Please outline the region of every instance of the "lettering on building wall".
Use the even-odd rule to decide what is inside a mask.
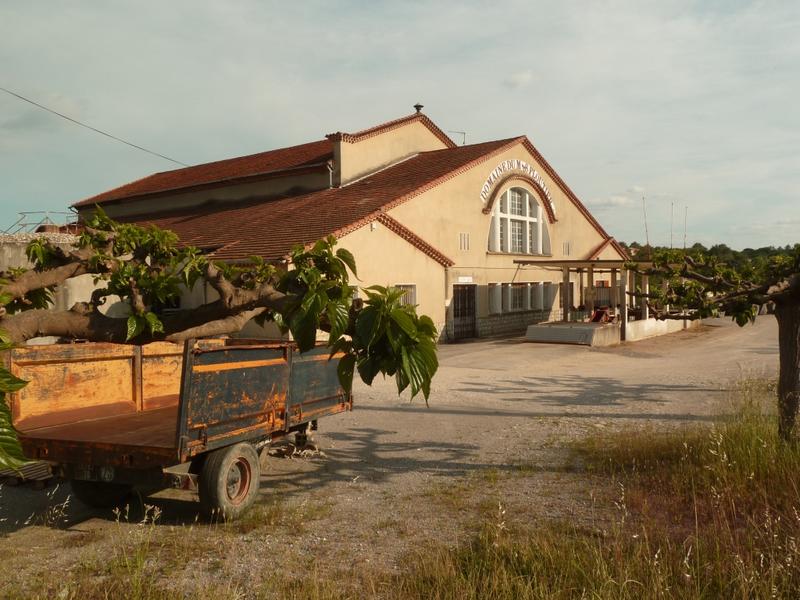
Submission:
[[[488,202],[495,184],[499,180],[506,175],[515,174],[525,175],[534,181],[536,185],[541,191],[555,214],[555,208],[548,188],[543,178],[534,167],[525,161],[518,159],[508,159],[503,161],[491,171],[481,189],[480,196],[484,205]]]

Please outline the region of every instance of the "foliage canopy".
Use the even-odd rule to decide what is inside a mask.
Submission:
[[[301,352],[316,346],[318,330],[327,331],[331,357],[339,355],[338,373],[341,385],[350,391],[355,372],[369,385],[378,374],[395,378],[398,393],[410,388],[412,398],[421,392],[427,401],[438,364],[436,353],[437,330],[432,320],[401,301],[401,290],[376,286],[364,289],[365,301],[354,299],[348,273],[357,273],[354,257],[331,236],[308,247],[295,247],[284,262],[271,263],[256,255],[244,262],[234,264],[217,261],[193,247],[181,245],[173,232],[112,221],[99,209],[86,224],[75,246],[65,249],[40,236],[29,244],[26,253],[33,268],[19,267],[0,275],[0,352],[38,336],[138,344],[162,340],[175,342],[237,333],[253,318],[260,324],[272,322],[291,334]],[[17,468],[23,460],[6,397],[26,384],[0,365],[0,468]],[[66,311],[51,309],[55,287],[81,275],[92,275],[96,288],[89,301],[78,303]],[[183,290],[201,283],[215,290],[215,298],[199,306],[176,310],[167,307],[176,306]],[[110,300],[127,305],[127,316],[118,319],[100,310]]]

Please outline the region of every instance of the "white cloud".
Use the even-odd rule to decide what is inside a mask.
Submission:
[[[520,88],[528,86],[533,81],[533,73],[529,68],[528,70],[520,71],[509,75],[503,82],[507,87],[514,88]]]
[[[410,112],[418,100],[442,129],[466,131],[468,143],[527,134],[574,191],[591,206],[610,233],[627,241],[644,238],[640,196],[646,195],[651,238],[669,239],[670,201],[679,216],[688,205],[688,237],[741,247],[798,241],[797,228],[769,224],[800,219],[800,152],[800,112],[793,106],[800,95],[796,66],[800,61],[800,4],[788,1],[757,4],[677,2],[659,3],[555,3],[508,0],[502,16],[481,4],[450,1],[360,4],[343,2],[334,10],[320,0],[297,4],[250,0],[234,3],[142,2],[73,5],[67,10],[55,2],[0,3],[0,61],[5,67],[1,84],[129,140],[191,164],[317,139],[334,130],[357,130]],[[0,225],[12,222],[18,210],[57,210],[76,200],[172,165],[47,115],[0,93]],[[758,231],[745,229],[752,222],[768,224]]]
[[[586,204],[592,209],[597,210],[612,208],[628,207],[634,205],[634,199],[625,195],[613,195],[603,198],[599,198],[588,200]]]

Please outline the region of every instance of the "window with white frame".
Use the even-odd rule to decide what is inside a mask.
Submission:
[[[541,311],[544,307],[544,282],[532,282],[529,287],[530,301],[530,309]]]
[[[401,306],[409,305],[414,306],[417,304],[416,293],[416,284],[395,284],[395,288],[405,291],[404,292],[399,301]]]
[[[502,313],[502,285],[497,283],[490,283],[488,286],[489,313],[493,314]]]
[[[526,302],[527,284],[510,284],[510,297],[509,308],[513,311],[518,311],[525,310],[526,306]]]
[[[492,215],[488,244],[488,251],[519,254],[551,254],[549,234],[544,219],[544,212],[538,200],[529,192],[522,188],[512,188],[504,192],[494,205]]]

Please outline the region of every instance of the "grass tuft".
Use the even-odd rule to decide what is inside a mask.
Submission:
[[[800,476],[800,449],[778,439],[775,415],[763,408],[774,403],[774,385],[768,382],[747,381],[737,386],[736,395],[741,408],[734,416],[712,426],[660,432],[653,429],[608,434],[583,440],[574,447],[578,460],[588,470],[607,477],[618,486],[617,517],[611,524],[595,531],[566,523],[551,523],[523,532],[506,527],[507,516],[501,507],[469,544],[453,550],[442,549],[412,556],[409,572],[397,577],[387,597],[451,599],[462,598],[604,598],[627,599],[696,598],[796,598],[800,596],[800,496],[797,483]]]

